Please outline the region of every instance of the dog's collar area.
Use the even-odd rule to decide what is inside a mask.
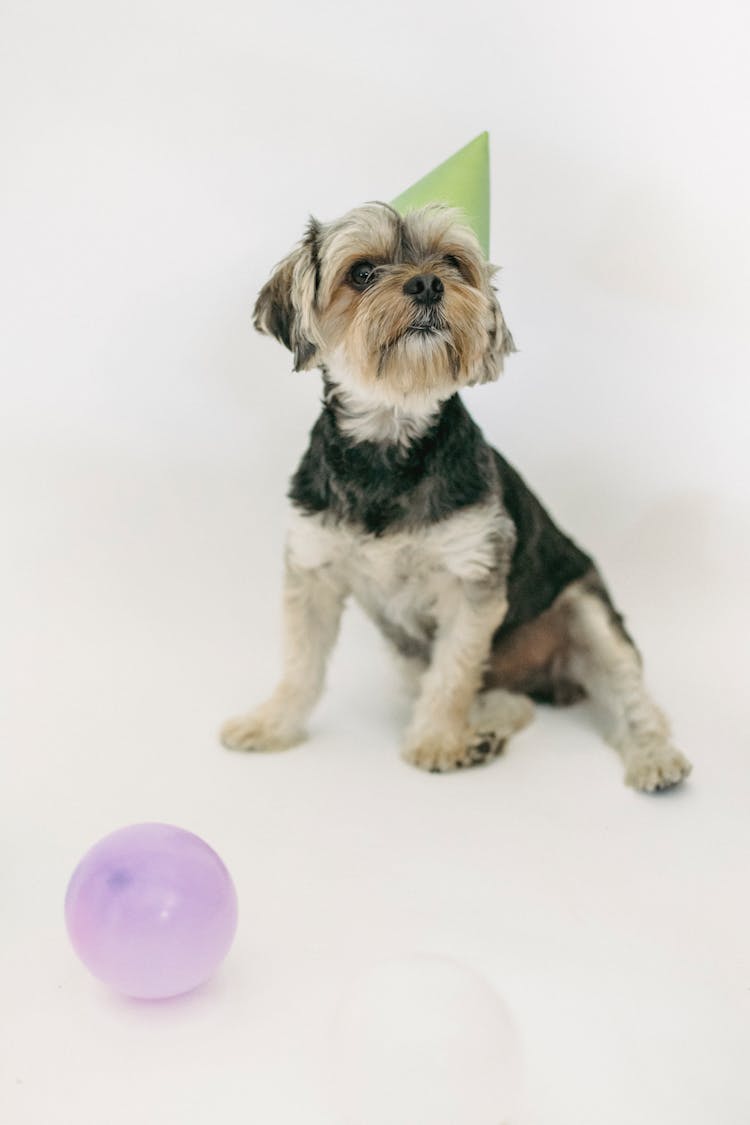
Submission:
[[[442,402],[426,432],[406,446],[364,439],[358,441],[344,433],[334,407],[327,401],[310,435],[310,443],[292,480],[289,496],[297,508],[306,513],[325,512],[330,519],[358,526],[371,534],[380,535],[391,529],[422,526],[441,520],[456,510],[472,506],[488,496],[494,479],[490,450],[457,393]]]
[[[426,402],[421,408],[375,401],[340,383],[333,378],[328,370],[324,368],[324,404],[331,412],[338,430],[353,443],[369,442],[382,445],[406,448],[423,437],[434,425],[440,413],[444,400],[440,399]]]

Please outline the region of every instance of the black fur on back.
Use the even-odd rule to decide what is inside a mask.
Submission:
[[[289,497],[302,512],[326,514],[333,520],[351,524],[375,536],[395,531],[414,530],[443,519],[460,510],[497,495],[516,530],[516,543],[508,578],[508,612],[497,637],[544,612],[567,585],[592,570],[593,561],[556,527],[550,517],[514,468],[487,443],[457,393],[443,403],[431,428],[404,449],[395,444],[353,440],[338,427],[335,396],[329,383],[323,409],[312,430],[308,448],[291,482]]]
[[[515,525],[517,539],[508,580],[509,602],[508,612],[496,636],[500,637],[547,609],[566,586],[590,572],[594,565],[592,559],[556,526],[549,515],[518,473],[500,454],[492,450],[501,484],[503,506]]]

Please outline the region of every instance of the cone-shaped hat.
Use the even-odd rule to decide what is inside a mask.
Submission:
[[[473,140],[420,179],[392,201],[392,205],[401,215],[432,202],[444,202],[461,209],[477,236],[486,256],[489,257],[490,211],[489,180],[489,133],[483,132]]]

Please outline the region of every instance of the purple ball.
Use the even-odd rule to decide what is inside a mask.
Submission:
[[[93,975],[118,991],[134,998],[149,999],[165,998],[185,993],[208,979],[228,953],[237,927],[237,897],[231,877],[218,855],[199,837],[182,829],[164,824],[149,823],[129,826],[104,837],[86,853],[70,880],[65,901],[66,924],[75,951]]]

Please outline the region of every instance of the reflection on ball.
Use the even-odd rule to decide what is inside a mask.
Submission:
[[[232,879],[218,855],[200,838],[184,830],[164,824],[142,824],[126,827],[100,840],[84,856],[69,882],[65,904],[66,925],[75,951],[94,976],[128,996],[147,999],[165,998],[187,992],[206,980],[214,972],[230,948],[237,926],[237,899]]]
[[[379,963],[361,976],[350,990],[335,1022],[331,1075],[333,1094],[343,1125],[516,1125],[521,1107],[521,1061],[517,1035],[503,1003],[485,978],[460,963],[438,957],[416,956]]]

